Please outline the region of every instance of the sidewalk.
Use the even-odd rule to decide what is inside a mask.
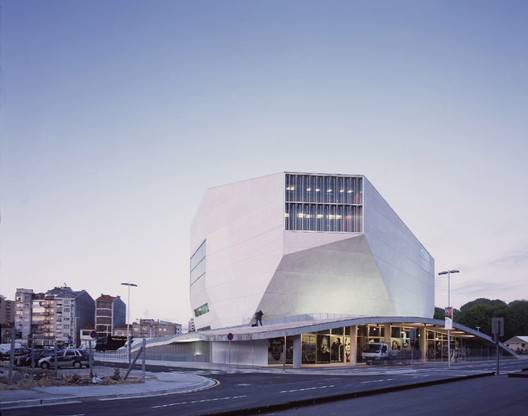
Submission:
[[[34,406],[76,402],[82,399],[114,400],[130,398],[192,392],[209,388],[217,385],[215,380],[191,373],[169,372],[160,372],[156,373],[146,372],[146,378],[144,383],[105,385],[37,387],[24,390],[0,390],[0,410],[12,408],[30,407]],[[98,367],[97,372],[100,376],[114,369]],[[140,377],[141,371],[131,371],[131,377]]]
[[[447,369],[447,362],[439,362],[427,361],[429,362],[416,361],[411,365],[378,365],[368,366],[364,364],[358,364],[354,366],[332,365],[321,365],[305,366],[299,369],[295,369],[290,366],[283,367],[279,365],[271,367],[265,367],[238,365],[235,364],[231,365],[206,362],[188,362],[161,360],[150,360],[146,359],[146,364],[152,366],[160,366],[172,368],[183,368],[193,370],[195,374],[214,374],[219,372],[231,374],[240,373],[302,374],[305,375],[366,375],[409,374],[428,369]],[[465,368],[480,364],[487,364],[494,365],[496,361],[490,360],[483,360],[481,361],[464,361],[452,364],[451,371],[464,371]],[[128,361],[122,358],[104,357],[102,355],[94,359],[108,363],[124,363]],[[474,371],[468,370],[469,374]]]

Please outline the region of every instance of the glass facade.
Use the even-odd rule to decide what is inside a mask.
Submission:
[[[332,176],[297,174],[286,174],[285,185],[285,230],[293,230],[335,232],[362,232],[362,213],[363,207],[362,178],[351,176]]]
[[[197,280],[205,276],[206,270],[206,240],[204,240],[195,252],[190,259],[190,285],[194,284]]]
[[[351,347],[350,328],[334,328],[313,333],[302,334],[301,340],[302,350],[302,364],[332,364],[341,363],[345,364],[351,362]]]
[[[389,351],[389,361],[399,365],[412,364],[414,360],[447,360],[448,355],[447,340],[447,331],[441,327],[435,327],[401,323],[396,325],[392,324],[379,324],[357,325],[357,333],[356,346],[352,346],[353,338],[351,332],[355,327],[341,327],[323,330],[318,332],[306,333],[301,334],[301,365],[324,365],[345,364],[366,362],[367,358],[363,357],[363,352],[370,352]],[[451,332],[451,358],[454,362],[475,359],[494,359],[494,345],[458,330]],[[268,365],[293,365],[293,354],[294,336],[288,336],[270,339],[268,347]],[[355,357],[351,356],[355,349]]]

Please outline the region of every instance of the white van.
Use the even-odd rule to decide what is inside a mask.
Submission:
[[[370,343],[362,353],[362,357],[365,362],[368,365],[374,362],[377,362],[389,360],[391,357],[391,349],[388,344],[384,343]]]

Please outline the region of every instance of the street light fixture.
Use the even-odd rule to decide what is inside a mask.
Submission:
[[[131,357],[131,350],[130,339],[131,335],[130,330],[130,311],[131,307],[130,302],[130,288],[133,287],[137,287],[138,285],[134,283],[128,282],[124,282],[120,285],[127,286],[128,291],[127,304],[127,336],[128,356],[128,360],[130,365]]]
[[[453,319],[453,315],[452,311],[450,298],[451,298],[450,294],[451,290],[450,278],[451,274],[460,273],[460,271],[458,270],[452,269],[454,270],[450,270],[439,272],[438,275],[440,276],[447,275],[448,279],[448,311],[449,309],[451,315],[449,319]],[[448,368],[452,367],[451,366],[451,349],[450,328],[447,328],[448,342]]]

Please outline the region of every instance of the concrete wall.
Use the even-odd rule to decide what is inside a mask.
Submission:
[[[236,364],[262,366],[268,366],[268,350],[269,340],[257,340],[255,341],[219,342],[211,342],[211,362],[221,364]]]
[[[386,286],[373,258],[371,251],[363,234],[339,233],[338,241],[284,255],[258,307],[265,313],[264,319],[276,319],[281,316],[288,316],[304,314],[367,315],[391,315],[396,311],[388,294]],[[307,240],[318,239],[318,233],[309,232],[285,231],[286,234],[295,233]]]
[[[434,260],[423,246],[409,229],[367,179],[364,178],[364,232],[374,260],[383,279],[387,294],[394,306],[393,314],[401,316],[409,316],[432,317],[434,313]]]
[[[209,362],[210,358],[210,342],[197,341],[195,342],[172,343],[170,344],[157,346],[147,347],[147,359],[152,360],[183,361],[181,362]]]
[[[206,274],[190,287],[191,306],[193,310],[207,302],[209,306],[209,312],[195,318],[196,329],[208,326],[215,328],[249,323],[253,316],[264,291],[280,261],[282,254],[282,234],[284,219],[284,174],[281,173],[209,189],[197,213],[191,229],[191,255],[206,238]]]
[[[210,327],[215,328],[248,324],[256,310],[264,311],[264,320],[307,314],[363,315],[376,316],[415,316],[432,317],[434,310],[434,260],[403,222],[370,183],[364,177],[364,228],[362,233],[288,231],[284,229],[285,193],[285,173],[271,175],[214,188],[208,190],[199,208],[191,229],[191,255],[206,238],[206,274],[190,287],[192,309],[208,303],[209,312],[195,318],[196,328]]]

